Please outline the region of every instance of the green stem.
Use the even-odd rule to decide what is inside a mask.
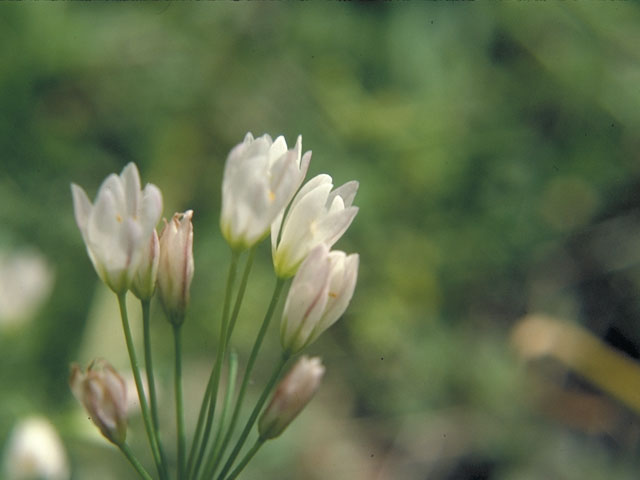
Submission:
[[[257,247],[257,245],[250,249],[243,273],[238,292],[229,324],[226,340],[228,346],[241,306],[248,282],[248,278],[253,264]]]
[[[155,383],[153,372],[153,368],[150,333],[150,300],[141,300],[143,325],[144,350],[145,354],[145,364],[149,394],[149,400],[153,423],[156,431],[159,431],[159,423],[157,399]]]
[[[251,270],[257,246],[253,246],[250,250],[244,269],[238,292],[227,330],[226,343],[227,348],[230,341],[234,327],[238,317],[241,306],[248,282],[249,275]],[[208,460],[203,471],[208,472],[214,467],[216,458],[222,444],[221,443],[224,425],[221,421],[219,425],[211,452],[208,456]],[[212,476],[212,474],[207,476]]]
[[[198,438],[194,437],[191,455],[192,456],[197,449],[198,452],[193,469],[189,468],[189,478],[193,478],[197,477],[198,471],[202,462],[206,449],[213,422],[216,407],[220,376],[226,348],[226,341],[232,292],[238,265],[239,252],[233,250],[226,284],[220,335],[216,358],[209,382],[211,386],[205,394],[208,400],[204,399],[202,404],[201,411],[206,410],[208,404],[208,412],[199,448],[196,442]],[[199,417],[199,425],[201,416],[201,414]]]
[[[167,466],[165,454],[160,439],[160,433],[158,407],[153,365],[151,348],[150,325],[150,299],[145,300],[141,300],[143,327],[144,348],[145,356],[145,365],[149,394],[149,398],[151,413],[161,460],[164,470],[167,471]]]
[[[225,424],[235,389],[237,368],[237,355],[232,352],[230,356],[228,377],[229,379],[224,403],[219,425],[211,452],[205,465],[203,472],[206,472],[204,478],[211,478],[215,472],[213,469],[215,465],[215,460],[218,456],[219,451],[222,445],[221,441],[222,441]]]
[[[232,480],[236,478],[240,474],[244,468],[267,440],[259,437],[256,441],[252,447],[247,453],[233,472],[228,476],[226,480]]]
[[[177,438],[178,466],[177,465],[178,474],[178,479],[181,480],[184,478],[185,470],[185,439],[184,416],[183,402],[182,381],[182,360],[181,337],[181,325],[174,325],[175,367],[174,383],[176,412]]]
[[[209,405],[209,401],[213,386],[213,376],[210,376],[203,398],[202,403],[198,417],[196,429],[192,442],[191,448],[187,465],[187,473],[186,478],[188,479],[192,478],[191,474],[195,458],[195,454],[198,449],[198,446],[201,439],[205,416],[207,412],[207,408]]]
[[[218,477],[218,480],[223,480],[226,474],[233,465],[234,462],[241,450],[264,404],[274,387],[284,367],[291,355],[287,352],[283,352],[282,356],[280,360],[254,408],[233,450]]]
[[[232,435],[238,420],[244,398],[251,374],[254,365],[260,348],[284,286],[286,280],[278,278],[274,290],[273,294],[262,324],[253,347],[247,364],[232,417],[223,441],[222,447],[217,455],[210,464],[213,464],[213,468],[207,477],[212,476],[219,463],[220,460],[229,444]]]
[[[121,451],[129,461],[136,470],[142,479],[146,480],[152,480],[152,478],[135,456],[128,445],[125,443],[121,443],[123,444],[118,445]]]
[[[126,292],[117,295],[121,316],[123,329],[132,369],[135,381],[146,432],[152,453],[159,475],[162,480],[166,479],[166,471],[162,462],[156,433],[152,421],[143,387],[138,362],[133,343],[128,317],[126,305]]]

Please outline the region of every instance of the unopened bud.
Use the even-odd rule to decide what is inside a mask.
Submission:
[[[158,288],[161,301],[169,319],[175,325],[179,325],[183,322],[189,302],[189,294],[191,281],[194,273],[194,264],[192,247],[193,243],[192,209],[182,213],[176,213],[169,223],[165,221],[165,226],[160,236],[160,262],[158,270]]]
[[[126,438],[127,423],[126,414],[126,391],[125,382],[111,365],[103,359],[98,359],[91,362],[85,374],[77,364],[73,364],[69,382],[74,395],[82,404],[90,415],[91,419],[105,437],[116,445],[122,445]]]
[[[272,398],[270,403],[261,416],[258,426],[260,437],[265,440],[274,438],[280,435],[309,402],[318,388],[325,370],[319,357],[309,358],[304,355],[280,382]]]
[[[160,249],[159,244],[159,238],[155,228],[152,232],[149,242],[142,249],[142,260],[132,280],[131,289],[132,293],[141,300],[149,300],[155,292]]]

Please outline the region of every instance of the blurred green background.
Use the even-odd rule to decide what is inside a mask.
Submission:
[[[190,208],[194,210],[196,271],[185,335],[186,390],[190,429],[214,354],[229,252],[219,232],[220,185],[225,156],[247,133],[284,135],[291,146],[302,135],[304,149],[314,151],[309,174],[329,173],[337,184],[359,179],[358,218],[336,248],[361,254],[357,292],[345,317],[307,351],[323,357],[327,372],[321,392],[281,438],[266,445],[246,471],[246,479],[541,479],[637,478],[640,432],[637,413],[554,361],[526,369],[509,343],[513,325],[526,313],[545,313],[578,323],[624,354],[638,359],[640,343],[640,6],[631,2],[418,3],[16,3],[0,5],[0,296],[0,443],[6,464],[9,434],[21,418],[44,414],[56,427],[66,450],[73,479],[136,478],[124,459],[95,430],[68,391],[69,363],[104,356],[122,372],[129,371],[115,297],[97,280],[74,221],[69,183],[79,183],[93,198],[102,180],[132,160],[139,166],[143,181],[159,185],[165,198],[164,216]],[[261,247],[234,339],[243,366],[274,283],[268,244]],[[171,383],[172,347],[169,326],[155,305],[153,335],[166,437],[173,428]],[[254,397],[279,352],[276,320],[255,373]],[[144,462],[150,466],[140,418],[132,414],[129,439]],[[26,256],[27,266],[11,261]]]

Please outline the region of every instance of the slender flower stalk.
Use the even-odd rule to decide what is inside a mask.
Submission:
[[[344,233],[352,222],[358,211],[358,207],[352,206],[359,184],[355,181],[349,182],[333,190],[332,178],[328,175],[322,174],[311,179],[302,187],[293,200],[286,216],[281,212],[272,224],[271,237],[273,261],[277,276],[281,278],[288,278],[294,275],[300,265],[312,249],[321,243],[331,248]]]
[[[159,438],[153,424],[142,382],[137,357],[133,343],[126,305],[126,293],[120,293],[118,298],[124,335],[136,386],[145,428],[152,453],[161,480],[167,480],[167,470],[160,453]]]
[[[255,257],[256,246],[254,245],[249,251],[249,255],[247,259],[233,309],[227,330],[225,350],[227,348],[239,313],[246,288],[254,257]],[[205,472],[209,472],[216,464],[217,452],[220,452],[223,430],[225,426],[221,421],[220,423],[212,451],[203,470]],[[232,429],[238,416],[235,410],[229,427]],[[244,393],[243,389],[237,401],[241,403]],[[205,475],[205,479],[211,477],[213,473]],[[243,382],[244,388],[247,387]],[[250,360],[250,364],[254,363]]]
[[[227,334],[226,343],[229,344],[240,310],[248,282],[249,275],[252,268],[257,246],[253,246],[249,251],[249,254],[245,266],[233,309],[227,330]]]
[[[227,278],[220,333],[215,363],[213,367],[200,411],[198,422],[191,449],[190,458],[188,464],[188,476],[197,476],[203,458],[206,451],[215,413],[220,376],[226,348],[226,344],[229,314],[233,289],[235,281],[240,253],[232,249],[232,256]],[[204,411],[207,411],[206,418],[203,423]],[[201,438],[199,438],[199,430],[203,432]]]
[[[280,382],[269,404],[263,412],[258,422],[259,436],[254,445],[247,453],[226,480],[234,480],[266,441],[278,437],[309,402],[317,390],[325,370],[318,357],[309,359],[307,356],[301,358],[286,376]]]
[[[149,392],[150,407],[153,421],[156,431],[159,431],[159,422],[157,396],[153,367],[150,333],[150,300],[141,300],[143,327],[143,334],[145,357],[145,367],[147,376],[147,380]]]
[[[264,444],[267,440],[263,438],[258,436],[255,443],[243,458],[238,465],[230,474],[225,480],[232,480],[236,478],[243,471],[246,466],[253,458],[258,451]]]
[[[176,408],[177,441],[178,463],[178,479],[181,480],[185,478],[185,440],[184,417],[183,401],[182,382],[182,359],[181,336],[181,325],[174,325],[175,370],[174,379],[175,400]]]
[[[290,353],[283,352],[280,360],[273,372],[272,375],[264,389],[255,406],[231,453],[220,474],[217,480],[224,480],[226,475],[232,467],[246,440],[257,418],[269,395],[273,389],[281,373],[290,357]]]
[[[284,279],[277,279],[273,294],[262,324],[255,341],[246,366],[233,414],[222,443],[222,446],[218,455],[214,460],[213,467],[214,471],[219,461],[222,457],[229,443],[239,417],[242,407],[247,387],[251,378],[251,374],[265,335],[278,302],[285,283]],[[212,472],[208,477],[212,476]]]
[[[118,445],[118,446],[127,459],[138,473],[142,479],[147,480],[152,480],[151,475],[144,468],[140,462],[135,456],[126,442]]]
[[[212,478],[215,472],[215,468],[217,465],[216,459],[218,458],[223,438],[225,431],[227,415],[230,411],[232,399],[235,392],[235,388],[237,376],[237,354],[231,352],[230,357],[228,375],[227,388],[222,412],[220,418],[219,426],[217,431],[215,440],[203,472],[206,472],[202,478]]]

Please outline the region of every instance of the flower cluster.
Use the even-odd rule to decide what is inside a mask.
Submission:
[[[330,175],[320,174],[303,184],[311,158],[311,152],[302,153],[302,138],[298,137],[292,149],[281,135],[274,140],[268,134],[255,138],[248,132],[243,142],[232,149],[226,161],[222,182],[221,233],[233,252],[223,309],[218,350],[187,459],[182,403],[180,330],[187,314],[194,268],[192,210],[174,214],[158,235],[156,228],[162,214],[162,194],[156,186],[148,184],[142,189],[138,168],[131,162],[119,175],[111,174],[102,182],[93,205],[82,187],[71,184],[75,217],[92,263],[99,277],[119,298],[122,323],[150,448],[160,480],[169,480],[170,473],[158,431],[159,425],[149,337],[149,302],[156,293],[175,334],[175,367],[177,478],[212,478],[220,466],[219,480],[235,478],[264,441],[278,437],[310,400],[319,386],[324,370],[319,358],[302,357],[276,387],[280,373],[290,359],[308,346],[343,315],[352,298],[357,280],[359,256],[331,249],[349,227],[359,210],[353,203],[359,184],[353,180],[335,189]],[[215,445],[210,442],[222,365],[227,359],[227,348],[241,306],[255,247],[270,235],[276,287],[253,347],[229,425],[219,422]],[[77,365],[73,365],[70,383],[74,393],[105,437],[118,446],[142,478],[152,478],[126,444],[125,390],[123,381],[109,364],[102,360],[94,362],[84,373]],[[288,279],[292,279],[283,310],[280,326],[282,357],[237,441],[225,463],[224,456],[234,431],[254,363],[283,288]],[[149,399],[143,388],[124,299],[129,290],[142,302],[145,352]],[[260,412],[258,444],[231,470]],[[232,310],[231,306],[238,259],[247,249],[251,252],[246,262],[245,273]],[[268,394],[276,388],[268,407],[263,410]],[[228,359],[230,371],[235,371],[234,357]],[[227,389],[235,388],[230,378]]]

